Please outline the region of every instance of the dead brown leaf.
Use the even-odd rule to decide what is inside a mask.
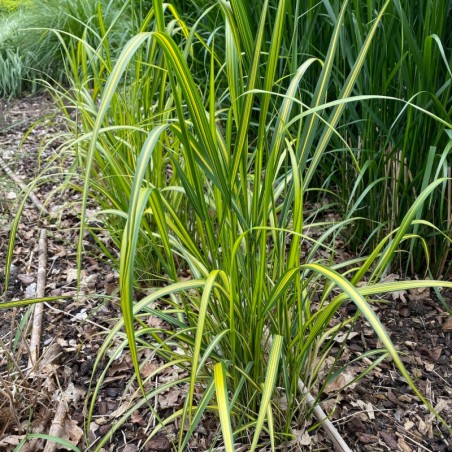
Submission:
[[[23,439],[24,435],[10,435],[0,440],[0,450],[7,452],[12,451],[20,442]]]
[[[452,329],[452,315],[445,320],[445,321],[442,326],[442,329],[445,331],[451,331]]]
[[[63,438],[70,442],[74,445],[78,444],[83,434],[83,430],[79,427],[75,421],[66,416],[64,423],[63,432]],[[58,447],[63,447],[62,445]]]
[[[18,276],[17,274],[17,279],[18,279],[23,283],[27,285],[31,284],[35,279],[34,275],[23,274],[19,274]]]
[[[146,362],[142,368],[141,367],[141,372],[144,377],[148,377],[149,376],[156,371],[159,367],[156,363],[152,362]]]
[[[112,365],[108,373],[109,376],[113,376],[119,373],[121,373],[125,371],[131,371],[129,370],[133,368],[133,365],[131,357],[129,354],[125,354],[125,355]]]
[[[427,287],[423,288],[421,288],[409,289],[409,298],[412,300],[422,300],[430,298],[430,289]]]
[[[161,434],[154,437],[146,444],[145,449],[147,451],[167,451],[171,450],[171,445],[168,439],[165,435]]]
[[[337,391],[342,388],[348,384],[353,380],[357,373],[355,368],[349,367],[337,377],[332,381],[327,384],[325,388],[325,393],[329,394]],[[355,385],[349,385],[350,388]]]
[[[169,408],[177,406],[178,404],[177,402],[181,393],[180,389],[174,388],[163,394],[160,394],[158,399],[160,408],[164,409],[165,408]]]

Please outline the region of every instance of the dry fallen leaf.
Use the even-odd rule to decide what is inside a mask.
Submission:
[[[407,291],[403,290],[399,291],[397,291],[391,292],[391,296],[394,301],[399,300],[400,300],[403,302],[407,302],[407,298],[405,296],[407,295]]]
[[[167,451],[171,450],[171,445],[169,441],[165,435],[161,434],[154,437],[146,444],[145,449],[147,451]]]
[[[5,451],[13,450],[14,446],[15,448],[23,438],[23,435],[10,435],[0,440],[0,450]]]
[[[176,406],[181,392],[179,389],[171,389],[171,390],[165,393],[159,395],[159,404],[160,408],[164,409],[165,408],[170,408]]]
[[[409,289],[409,298],[412,300],[423,300],[429,298],[430,298],[430,289],[427,287],[423,288],[421,288]]]
[[[349,367],[346,371],[343,372],[337,377],[332,381],[327,384],[324,391],[328,394],[336,391],[342,388],[348,384],[355,378],[356,372],[353,367]],[[350,389],[353,385],[349,386]]]
[[[358,335],[358,333],[356,332],[349,332],[351,333],[345,332],[340,332],[334,337],[334,341],[338,343],[342,343],[346,340],[352,339],[354,337]]]
[[[74,445],[78,444],[83,434],[83,430],[79,427],[75,421],[66,416],[64,423],[63,434],[63,438],[70,442]],[[59,447],[64,448],[60,445]],[[69,451],[70,449],[65,448]]]
[[[442,326],[442,329],[445,331],[451,331],[452,329],[452,315],[445,320],[445,321]]]
[[[35,279],[34,275],[24,274],[19,274],[18,276],[17,274],[17,279],[21,281],[23,283],[27,285],[31,284]]]

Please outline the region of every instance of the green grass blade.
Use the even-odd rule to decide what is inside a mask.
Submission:
[[[273,339],[267,366],[267,370],[265,378],[264,384],[256,427],[252,442],[249,452],[253,452],[256,448],[258,444],[260,434],[262,430],[267,412],[274,389],[278,373],[279,364],[281,356],[283,344],[283,336],[275,335]]]
[[[166,129],[166,124],[154,129],[149,135],[144,145],[138,162],[131,193],[130,204],[128,214],[128,219],[124,230],[121,248],[120,267],[121,307],[124,318],[124,324],[129,343],[131,355],[138,381],[140,385],[142,384],[139,370],[139,365],[134,335],[133,316],[133,301],[134,279],[135,256],[142,217],[147,205],[152,189],[148,188],[140,188],[147,168],[147,164],[158,141],[162,132]]]
[[[221,276],[221,271],[217,270],[213,270],[209,275],[206,281],[200,303],[199,310],[197,317],[197,324],[195,336],[195,341],[193,349],[193,354],[190,378],[190,385],[187,400],[188,422],[191,423],[192,408],[194,397],[195,386],[198,375],[198,369],[201,352],[201,348],[203,337],[205,333],[204,329],[208,305],[211,297],[215,282],[218,276]],[[182,419],[183,423],[185,419],[185,411]],[[182,434],[180,439],[182,442]]]
[[[55,302],[60,302],[66,299],[70,299],[74,296],[63,296],[57,297],[48,297],[32,299],[21,300],[8,302],[0,302],[0,310],[7,309],[23,307],[34,304],[46,302],[50,303]]]
[[[76,452],[80,452],[80,449],[75,446],[67,440],[46,434],[30,433],[25,435],[25,436],[17,446],[14,450],[14,452],[20,452],[26,444],[28,440],[37,439],[43,439],[57,444],[61,446],[66,449]]]
[[[215,388],[217,400],[218,410],[220,418],[220,423],[222,431],[224,446],[226,452],[234,452],[234,441],[230,419],[230,411],[226,379],[226,372],[224,364],[223,362],[215,364],[214,369],[214,374]]]
[[[315,108],[322,104],[325,100],[331,74],[333,69],[334,59],[339,42],[340,31],[343,23],[345,12],[347,8],[348,1],[345,1],[342,6],[341,11],[335,25],[321,73],[313,95],[313,99],[311,104],[311,108]],[[302,169],[305,167],[312,144],[316,135],[319,119],[313,115],[308,120],[304,127],[297,155]]]

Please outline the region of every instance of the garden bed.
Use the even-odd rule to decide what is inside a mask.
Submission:
[[[94,404],[93,423],[85,426],[88,392],[91,381],[100,375],[102,364],[92,376],[93,365],[103,337],[121,315],[118,299],[118,273],[99,250],[89,234],[85,238],[85,249],[81,279],[81,295],[77,296],[76,245],[79,225],[78,210],[81,195],[69,189],[62,194],[54,193],[45,206],[52,219],[42,215],[32,203],[26,206],[18,227],[10,286],[1,301],[35,298],[39,231],[46,228],[48,236],[48,256],[46,296],[70,297],[59,302],[45,304],[45,318],[41,341],[42,357],[32,375],[27,369],[29,328],[24,316],[27,311],[23,308],[1,311],[1,338],[10,354],[0,350],[0,450],[13,450],[26,433],[48,434],[62,399],[68,405],[62,435],[84,451],[83,430],[92,444],[106,434],[129,407],[127,397],[137,389],[126,387],[133,374],[131,358],[126,351],[110,368]],[[361,371],[358,366],[350,366],[326,391],[332,398],[322,402],[326,411],[335,410],[332,419],[351,449],[357,451],[450,451],[452,438],[413,394],[404,379],[390,361],[385,360],[363,379],[335,395],[336,390],[354,378]],[[402,355],[402,359],[422,392],[448,423],[452,425],[452,322],[431,290],[414,290],[397,294],[374,304],[375,310]],[[0,156],[14,174],[25,182],[34,178],[53,157],[65,130],[50,97],[38,96],[8,103],[4,110],[4,123],[0,130]],[[103,450],[133,452],[143,445],[157,422],[146,407],[133,413]],[[2,173],[0,190],[1,210],[0,237],[0,274],[4,273],[4,262],[18,195],[17,185]],[[381,346],[372,329],[360,318],[344,344],[338,338],[337,347],[345,346],[344,358],[352,360],[368,350]],[[305,424],[282,450],[332,450],[321,429],[309,433]],[[164,419],[183,405],[187,388],[181,387],[162,394],[150,403]],[[190,443],[190,450],[207,450],[219,427],[213,418],[207,417],[198,425]],[[144,450],[170,450],[181,426],[175,421],[145,445]],[[142,357],[144,376],[163,364],[160,360],[150,355]],[[55,187],[54,179],[37,187],[34,192],[42,203]],[[169,368],[158,378],[170,380],[181,377],[179,369]],[[26,450],[42,450],[46,441],[42,439],[34,439]],[[108,236],[100,233],[101,240],[112,252],[116,252]],[[441,296],[452,308],[452,291],[443,291]],[[354,306],[344,305],[339,315],[348,315]],[[162,326],[160,319],[148,317],[148,324]],[[41,152],[41,142],[53,140],[53,144]],[[41,122],[27,135],[30,126],[37,121]],[[236,450],[247,450],[247,445],[237,445]],[[5,282],[0,278],[2,290]]]

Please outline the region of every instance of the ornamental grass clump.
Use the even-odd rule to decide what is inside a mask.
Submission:
[[[419,287],[452,287],[452,283],[430,280],[387,282],[383,279],[402,243],[415,239],[414,227],[429,224],[417,216],[426,202],[446,181],[444,177],[427,184],[397,226],[380,239],[369,255],[340,263],[333,260],[337,238],[348,228],[366,218],[349,216],[335,222],[305,213],[306,197],[328,189],[316,183],[326,154],[333,151],[332,140],[340,140],[350,153],[339,126],[350,105],[378,98],[374,95],[353,95],[372,42],[390,2],[386,1],[372,17],[372,24],[356,51],[341,87],[331,97],[337,62],[342,56],[341,39],[345,17],[350,7],[346,0],[339,12],[329,11],[334,25],[326,54],[317,56],[295,55],[286,28],[294,26],[289,1],[263,2],[260,11],[248,11],[248,1],[221,1],[188,20],[172,5],[155,0],[138,34],[128,41],[116,62],[109,59],[107,31],[97,47],[79,39],[68,68],[74,85],[71,94],[59,93],[73,102],[70,108],[62,101],[74,137],[63,146],[75,152],[74,170],[84,174],[83,196],[78,261],[81,268],[88,199],[102,207],[97,216],[104,221],[120,251],[119,266],[122,316],[107,335],[97,357],[86,426],[90,425],[98,394],[112,364],[126,349],[131,356],[136,377],[127,386],[131,403],[111,429],[92,449],[100,450],[139,407],[150,407],[157,421],[147,440],[175,421],[185,426],[173,440],[174,449],[184,451],[203,416],[215,415],[220,425],[210,447],[223,446],[231,452],[237,443],[252,449],[277,446],[293,438],[293,430],[304,428],[313,412],[305,403],[308,391],[320,402],[325,387],[343,367],[341,352],[333,351],[336,335],[350,332],[358,317],[363,316],[380,340],[383,348],[362,353],[360,378],[389,355],[416,395],[433,411],[431,405],[417,389],[369,301],[379,294]],[[174,387],[187,394],[184,405],[164,419],[153,407],[155,398]],[[178,369],[179,379],[154,384],[168,368]],[[358,309],[352,316],[338,315],[341,305],[350,299]],[[99,71],[87,79],[77,70],[79,62]],[[147,356],[161,364],[151,371],[144,372]],[[207,33],[213,14],[221,19],[214,33]],[[305,77],[317,80],[312,90],[306,90]],[[136,300],[138,286],[147,290],[147,295]],[[108,351],[108,364],[100,370]],[[323,209],[334,209],[333,202]]]
[[[97,447],[101,447],[133,412],[170,388],[180,386],[188,393],[183,408],[159,422],[149,439],[177,417],[189,426],[174,440],[178,450],[183,450],[204,413],[211,411],[219,416],[223,436],[217,440],[232,451],[235,443],[250,444],[250,450],[290,439],[292,428],[304,424],[307,415],[299,382],[316,391],[329,380],[318,381],[319,372],[330,353],[337,333],[350,327],[357,317],[337,319],[338,309],[347,298],[353,301],[384,344],[374,360],[389,354],[416,394],[428,404],[413,384],[386,332],[365,297],[407,287],[448,285],[439,281],[380,282],[401,242],[410,238],[413,220],[426,199],[445,180],[439,179],[425,188],[397,228],[384,238],[368,257],[338,264],[327,262],[317,251],[332,249],[339,231],[358,219],[349,218],[337,223],[305,222],[304,199],[320,163],[348,103],[362,99],[350,97],[385,8],[379,11],[337,99],[326,103],[347,4],[340,10],[325,59],[308,58],[282,83],[276,69],[286,61],[285,48],[281,46],[286,17],[286,2],[278,2],[270,41],[264,39],[269,9],[266,1],[254,36],[241,2],[219,3],[224,22],[224,44],[217,35],[205,41],[194,26],[189,28],[172,7],[156,2],[145,27],[154,26],[131,39],[113,68],[101,95],[82,156],[86,172],[83,214],[91,188],[109,197],[98,196],[110,223],[116,215],[118,230],[122,230],[120,253],[121,319],[106,339],[97,361],[119,337],[123,338],[109,364],[128,346],[133,361],[140,397]],[[155,271],[162,276],[149,296],[135,302],[134,291],[137,276]],[[148,389],[150,381],[170,365],[187,371],[187,377]],[[202,49],[207,72],[203,85],[194,81],[190,68],[193,48]],[[166,364],[142,378],[139,352],[149,350]],[[307,96],[301,89],[305,73],[318,70],[316,90]],[[152,316],[160,318],[166,326],[150,328],[146,322]],[[96,395],[106,374],[105,370],[93,391]],[[322,232],[316,239],[308,232],[316,229]],[[278,401],[285,399],[284,409]]]

